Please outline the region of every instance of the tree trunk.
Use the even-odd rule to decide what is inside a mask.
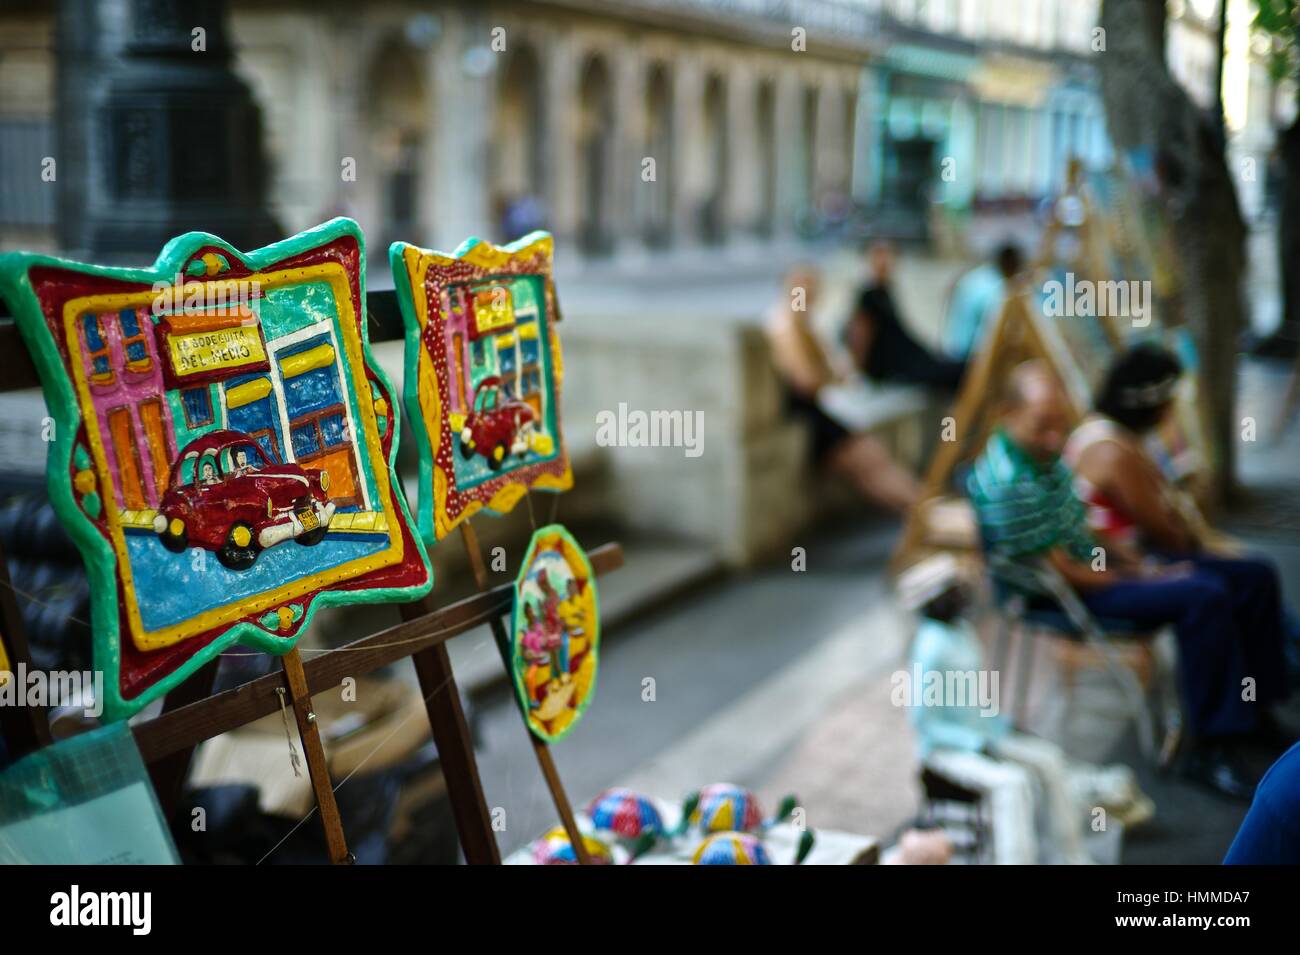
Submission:
[[[1278,133],[1278,142],[1282,175],[1280,194],[1278,229],[1279,274],[1282,284],[1281,293],[1282,321],[1275,336],[1279,345],[1288,345],[1287,354],[1291,356],[1300,340],[1300,265],[1300,199],[1300,117]]]
[[[1209,410],[1207,438],[1212,500],[1221,503],[1232,490],[1239,428],[1235,411],[1237,340],[1247,315],[1241,287],[1245,268],[1246,229],[1220,140],[1209,117],[1203,115],[1169,73],[1165,60],[1165,5],[1147,0],[1103,0],[1100,24],[1105,32],[1106,49],[1097,56],[1109,134],[1118,152],[1146,148],[1154,154],[1163,205],[1181,263],[1181,311],[1195,338],[1200,360],[1199,383]]]

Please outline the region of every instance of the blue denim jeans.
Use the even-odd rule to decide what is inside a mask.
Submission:
[[[1196,569],[1191,575],[1170,580],[1128,580],[1101,590],[1080,595],[1094,615],[1127,619],[1146,629],[1168,624],[1175,626],[1180,652],[1178,681],[1191,733],[1201,739],[1246,733],[1256,728],[1258,710],[1286,697],[1286,686],[1281,597],[1277,573],[1269,563],[1255,559],[1230,559],[1198,555],[1182,558],[1169,554],[1171,559],[1189,560]],[[1246,677],[1255,681],[1254,701],[1244,701]]]

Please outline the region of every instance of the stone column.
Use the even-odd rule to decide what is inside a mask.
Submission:
[[[727,201],[729,234],[731,243],[752,239],[757,224],[761,203],[760,167],[757,116],[757,90],[754,71],[748,63],[736,63],[727,75],[727,118],[730,164]]]
[[[773,230],[774,238],[787,238],[794,234],[795,220],[802,203],[801,177],[805,176],[805,145],[803,141],[803,77],[796,70],[783,70],[777,74],[775,88],[776,116],[776,212]]]
[[[613,250],[616,254],[644,255],[645,249],[643,223],[638,211],[643,208],[644,198],[639,194],[655,185],[643,181],[641,163],[645,153],[645,70],[641,50],[630,45],[607,55],[613,86],[613,121],[610,169],[607,184],[608,221]]]
[[[572,37],[566,32],[554,32],[539,38],[539,46],[545,53],[541,64],[546,114],[544,152],[544,180],[551,185],[547,201],[552,229],[558,240],[571,247],[577,240],[578,215],[576,138],[578,130],[578,51]]]
[[[880,67],[864,66],[859,79],[853,189],[855,199],[869,205],[876,205],[881,201],[883,158],[883,124],[887,121],[888,99],[888,77]]]
[[[476,11],[448,11],[443,15],[444,31],[435,49],[430,53],[433,82],[442,103],[454,104],[455,122],[432,127],[433,152],[437,159],[433,184],[433,206],[439,211],[431,226],[436,247],[450,251],[468,236],[487,234],[492,227],[487,178],[481,173],[487,167],[487,141],[491,133],[491,108],[495,99],[497,55],[490,52],[490,24]]]
[[[828,190],[838,190],[842,184],[845,164],[844,159],[843,107],[839,86],[828,77],[821,77],[816,82],[818,105],[816,121],[816,148],[814,152],[815,169],[813,170],[811,199],[815,202]]]
[[[673,142],[674,155],[672,164],[677,186],[673,194],[673,234],[677,239],[676,246],[689,248],[699,245],[699,228],[698,211],[701,200],[701,159],[703,78],[700,65],[694,56],[684,55],[678,61],[672,89],[674,133]]]

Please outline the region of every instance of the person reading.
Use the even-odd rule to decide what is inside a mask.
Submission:
[[[819,394],[823,388],[844,379],[835,371],[812,326],[810,316],[819,292],[820,276],[814,267],[803,265],[792,268],[784,278],[782,296],[769,315],[766,332],[775,365],[784,392],[787,414],[805,423],[810,434],[812,463],[848,481],[865,500],[901,512],[914,504],[919,496],[919,485],[914,475],[895,460],[882,442],[866,432],[853,432],[828,415],[819,404]]]

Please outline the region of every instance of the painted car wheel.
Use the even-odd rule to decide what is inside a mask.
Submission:
[[[184,552],[188,545],[188,535],[183,528],[179,534],[173,534],[169,529],[158,535],[161,544],[170,552],[179,554]]]
[[[324,526],[320,526],[309,532],[304,533],[294,538],[297,543],[304,546],[314,546],[323,540],[328,528]]]
[[[506,445],[497,445],[488,456],[488,466],[492,471],[496,471],[500,469],[505,458],[507,450]]]
[[[248,569],[256,560],[260,549],[250,526],[241,522],[233,525],[227,537],[227,541],[217,552],[218,559],[227,569],[238,570]]]
[[[462,457],[467,460],[473,457],[474,453],[474,450],[462,437],[459,441],[459,446]]]

